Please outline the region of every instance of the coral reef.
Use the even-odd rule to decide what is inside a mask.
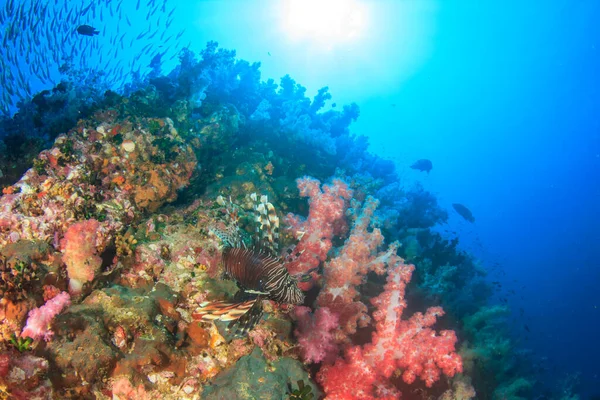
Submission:
[[[177,68],[164,76],[157,64],[145,79],[135,79],[121,94],[93,92],[95,101],[75,120],[72,110],[82,103],[71,93],[87,93],[74,82],[33,98],[12,121],[30,129],[26,141],[11,144],[21,148],[32,139],[40,151],[22,176],[12,172],[4,181],[0,208],[0,398],[120,398],[125,399],[302,398],[358,399],[407,397],[461,399],[516,393],[523,396],[532,388],[518,380],[510,359],[512,344],[496,325],[498,313],[486,312],[491,291],[474,259],[457,249],[458,240],[448,239],[431,229],[448,218],[433,195],[420,187],[404,188],[395,172],[393,163],[369,153],[366,138],[353,136],[348,126],[360,115],[356,104],[324,111],[331,95],[325,87],[311,99],[304,88],[287,75],[279,83],[261,82],[259,64],[249,64],[211,41],[199,57],[184,49]],[[235,231],[244,246],[263,246],[267,236],[279,241],[269,246],[305,294],[305,304],[296,306],[260,298],[264,312],[248,335],[236,336],[223,321],[198,318],[206,304],[236,307],[261,292],[260,281],[251,292],[224,278],[222,262],[223,236]],[[33,123],[53,110],[47,126]],[[282,220],[281,238],[270,230]],[[494,351],[502,353],[498,363]]]

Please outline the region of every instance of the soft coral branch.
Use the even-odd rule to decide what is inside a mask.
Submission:
[[[339,234],[344,226],[344,216],[347,202],[352,196],[352,192],[346,183],[339,179],[333,180],[332,184],[321,185],[317,179],[306,177],[296,180],[301,197],[309,197],[309,214],[306,220],[292,214],[288,214],[285,220],[293,234],[301,239],[294,249],[296,257],[285,264],[291,275],[305,274],[319,266],[321,262],[325,261],[332,246],[331,240],[335,234]],[[306,290],[310,287],[302,287]]]
[[[327,307],[339,316],[339,327],[336,334],[340,343],[349,340],[347,336],[356,332],[357,327],[365,327],[370,321],[366,305],[359,301],[359,294],[357,287],[363,283],[366,275],[370,270],[379,274],[385,273],[385,267],[389,264],[390,258],[396,252],[397,244],[391,245],[387,251],[379,252],[377,251],[385,239],[378,228],[369,230],[374,211],[379,203],[376,199],[368,196],[355,221],[350,235],[336,257],[327,262],[324,268],[324,286],[317,299],[317,305],[321,307]]]
[[[407,304],[404,299],[406,285],[410,281],[414,266],[405,264],[400,257],[393,255],[390,260],[392,264],[383,293],[371,301],[376,307],[373,317],[376,322],[376,329],[371,342],[362,347],[358,346],[349,347],[345,353],[345,357],[337,360],[334,365],[326,365],[322,367],[317,377],[329,398],[353,399],[358,398],[366,399],[379,398],[400,399],[400,392],[392,386],[389,379],[395,371],[400,371],[405,382],[410,385],[418,376],[429,388],[440,378],[441,372],[451,377],[462,370],[462,360],[455,352],[456,336],[454,331],[441,331],[438,335],[431,327],[436,321],[437,317],[443,315],[443,310],[439,307],[431,307],[425,314],[417,313],[407,320],[400,319]],[[350,385],[347,378],[359,383]],[[356,398],[358,389],[361,395]]]
[[[61,292],[61,293],[49,300],[41,307],[31,310],[29,313],[26,325],[21,334],[21,337],[29,337],[35,340],[42,338],[47,341],[51,339],[53,333],[50,329],[51,322],[64,308],[70,306],[70,298],[69,294],[65,292]]]
[[[372,344],[365,345],[365,355],[370,361],[386,377],[390,377],[397,368],[403,370],[403,380],[410,384],[418,377],[424,381],[429,388],[438,380],[441,372],[449,376],[462,371],[462,362],[460,356],[454,352],[457,339],[454,331],[447,330],[441,331],[438,335],[431,327],[444,312],[441,307],[430,307],[425,314],[416,313],[408,320],[401,319],[406,304],[404,299],[406,286],[411,278],[414,266],[404,264],[402,259],[397,256],[396,266],[389,273],[383,294],[371,300],[377,309],[373,316],[376,322],[376,331],[373,336]]]
[[[334,361],[338,354],[338,350],[334,340],[333,330],[337,327],[338,321],[337,315],[331,312],[325,307],[318,308],[313,315],[308,307],[299,306],[294,309],[293,315],[297,323],[297,328],[294,333],[298,338],[298,343],[303,361],[317,363],[324,361]]]

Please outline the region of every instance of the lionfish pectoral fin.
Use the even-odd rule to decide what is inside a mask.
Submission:
[[[227,330],[231,332],[236,336],[242,336],[246,335],[249,331],[253,329],[262,317],[263,313],[262,298],[260,296],[256,298],[254,303],[250,309],[238,319],[233,321],[228,325]]]
[[[196,309],[192,316],[195,320],[208,321],[214,321],[218,320],[223,321],[234,321],[240,318],[248,312],[254,305],[257,299],[253,299],[245,301],[232,303],[224,302],[204,302]]]

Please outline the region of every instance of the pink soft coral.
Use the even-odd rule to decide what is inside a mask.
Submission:
[[[286,263],[286,267],[292,275],[303,274],[319,266],[321,262],[325,261],[332,246],[331,240],[335,234],[339,234],[344,226],[344,215],[348,201],[352,196],[352,192],[346,183],[339,179],[333,180],[332,184],[321,185],[318,180],[308,177],[296,180],[301,197],[309,197],[309,214],[306,220],[292,214],[288,214],[286,221],[294,235],[301,238],[294,251],[298,257]],[[309,285],[304,285],[303,290],[309,289]]]
[[[61,243],[63,254],[63,260],[66,265],[69,278],[69,291],[73,294],[80,294],[84,284],[92,281],[102,265],[102,260],[97,254],[97,232],[100,226],[99,222],[93,218],[89,220],[75,223],[68,228]]]
[[[130,380],[124,376],[120,376],[113,381],[112,385],[112,389],[113,399],[118,400],[150,400],[151,396],[147,393],[143,385],[140,384],[136,387],[134,387]]]
[[[369,229],[373,214],[378,204],[376,199],[368,197],[359,211],[350,235],[336,257],[327,262],[324,267],[324,286],[317,299],[317,305],[321,307],[327,307],[339,316],[339,325],[336,335],[340,342],[349,341],[348,336],[355,333],[357,328],[366,326],[370,321],[366,305],[359,301],[359,295],[357,287],[363,283],[366,275],[370,270],[379,274],[385,273],[385,266],[390,265],[390,257],[395,254],[398,244],[393,244],[385,251],[381,252],[377,251],[385,239],[379,229]]]
[[[365,360],[360,347],[356,346],[347,350],[345,359],[339,358],[334,365],[326,365],[322,367],[317,376],[317,379],[322,386],[328,400],[392,400],[400,397],[400,392],[389,383],[381,383],[375,368]]]
[[[294,309],[294,316],[297,321],[297,327],[295,334],[298,338],[298,342],[302,358],[306,362],[318,363],[324,361],[333,361],[337,355],[337,347],[334,341],[334,330],[338,324],[338,316],[330,312],[328,308],[322,307],[317,309],[312,316],[309,309],[311,308],[300,306]]]
[[[402,259],[396,256],[396,266],[389,273],[383,294],[371,300],[378,310],[372,315],[376,322],[376,331],[373,335],[372,344],[367,344],[364,349],[365,356],[381,373],[384,377],[389,378],[396,369],[403,370],[403,380],[410,384],[418,377],[424,381],[429,388],[439,379],[441,371],[448,376],[453,376],[458,372],[462,372],[462,361],[459,355],[454,352],[457,339],[454,331],[448,330],[441,331],[438,336],[430,327],[434,325],[438,317],[444,315],[442,307],[430,307],[425,314],[416,313],[408,320],[400,319],[407,304],[404,299],[406,285],[410,280],[415,266],[404,264]]]
[[[357,207],[351,233],[344,245],[324,266],[323,279],[324,285],[317,298],[315,314],[312,318],[307,308],[299,307],[295,312],[299,328],[295,331],[303,359],[308,362],[325,362],[317,377],[329,399],[399,399],[401,392],[390,379],[394,373],[401,373],[405,383],[412,384],[418,377],[429,387],[443,375],[451,376],[462,371],[462,360],[455,352],[456,336],[453,331],[436,332],[431,328],[444,311],[438,307],[429,308],[425,314],[417,313],[407,320],[401,319],[405,306],[405,289],[415,267],[407,264],[396,254],[399,243],[392,243],[386,250],[380,251],[385,239],[380,230],[371,224],[378,201],[367,196],[361,208]],[[309,217],[306,223],[291,215],[288,222],[297,230],[305,233],[298,246],[302,251],[298,259],[287,266],[292,273],[305,273],[325,260],[332,244],[336,221],[344,220],[340,213],[352,194],[346,189],[331,197],[329,189],[321,191],[318,181],[306,179],[298,183],[302,194],[311,197]],[[371,321],[367,306],[362,302],[358,287],[363,283],[368,272],[388,275],[383,294],[371,300],[376,309],[372,316],[376,326],[371,342],[359,347],[353,344],[352,337],[359,327],[366,327]],[[339,349],[344,349],[344,356],[331,361]]]
[[[389,273],[383,294],[371,300],[377,309],[373,316],[376,322],[376,331],[373,335],[372,341],[363,347],[353,346],[346,350],[345,357],[337,360],[334,365],[327,365],[321,368],[317,377],[329,399],[400,399],[400,393],[388,380],[396,370],[402,371],[403,380],[410,385],[418,376],[429,388],[440,378],[441,372],[451,377],[458,372],[462,372],[462,360],[455,352],[456,334],[452,331],[441,331],[439,335],[430,328],[443,313],[440,307],[431,307],[425,314],[417,313],[407,321],[400,318],[406,306],[404,298],[406,284],[410,281],[414,266],[405,264],[401,258],[394,255],[391,260],[394,266]]]
[[[29,337],[35,340],[42,338],[47,341],[51,339],[53,333],[49,328],[51,323],[55,316],[59,314],[64,308],[70,306],[70,298],[69,294],[65,292],[61,292],[61,293],[49,300],[41,307],[34,309],[29,312],[26,325],[21,334],[21,337]]]

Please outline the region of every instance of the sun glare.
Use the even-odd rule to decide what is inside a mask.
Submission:
[[[364,34],[367,17],[367,7],[358,0],[286,0],[283,12],[283,29],[291,39],[301,41],[305,40],[328,45],[328,46],[356,41]]]

